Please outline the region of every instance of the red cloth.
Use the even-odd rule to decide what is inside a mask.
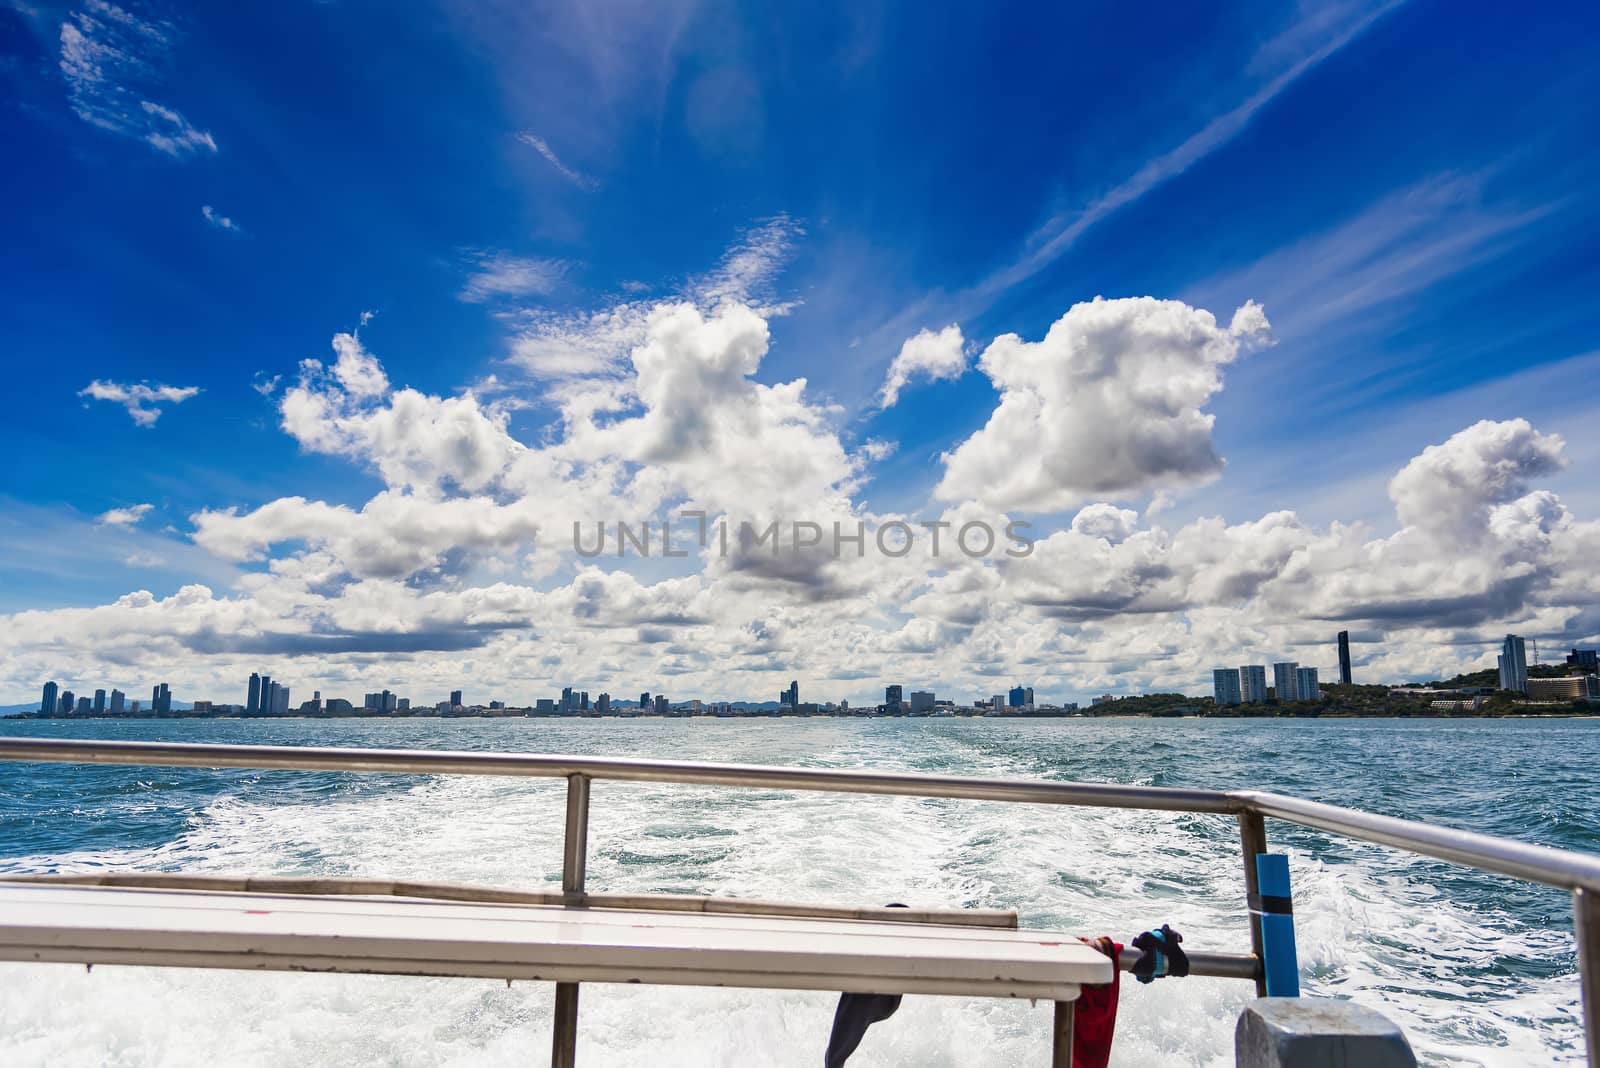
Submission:
[[[1110,957],[1113,963],[1113,979],[1108,985],[1083,987],[1074,1005],[1072,1068],[1107,1068],[1110,1056],[1114,1034],[1119,991],[1120,971],[1117,966],[1123,945],[1105,937],[1083,941]]]

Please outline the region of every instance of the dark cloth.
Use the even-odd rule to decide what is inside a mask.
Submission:
[[[857,1049],[867,1030],[872,1024],[886,1020],[898,1010],[901,1002],[901,994],[863,994],[841,993],[825,1057],[825,1068],[843,1068],[850,1055]],[[888,908],[907,908],[904,903],[889,903]]]
[[[1132,946],[1143,951],[1143,956],[1133,969],[1134,976],[1142,985],[1164,976],[1186,977],[1190,971],[1189,961],[1180,944],[1183,940],[1181,934],[1164,924],[1157,930],[1143,932],[1133,940]]]
[[[1073,1041],[1071,1055],[1072,1068],[1107,1068],[1113,1042],[1119,994],[1120,972],[1117,967],[1122,945],[1107,937],[1081,940],[1109,957],[1113,963],[1112,981],[1105,985],[1083,987],[1073,1009]]]
[[[902,999],[900,995],[843,993],[838,1004],[825,1060],[826,1068],[843,1068],[850,1055],[856,1050],[870,1025],[889,1018],[898,1010]]]

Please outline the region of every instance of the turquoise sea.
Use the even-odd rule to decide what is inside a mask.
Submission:
[[[420,720],[4,721],[0,735],[588,753],[1202,787],[1253,787],[1572,849],[1600,852],[1600,720],[1055,720],[1027,723],[968,720]],[[826,901],[1018,908],[1026,924],[1129,939],[1144,928],[1170,922],[1192,947],[1242,952],[1248,944],[1235,822],[1224,817],[945,801],[602,783],[593,788],[590,888],[690,892]],[[537,888],[559,885],[563,782],[12,764],[0,766],[0,872],[114,870],[330,874],[437,879]],[[542,984],[6,964],[0,967],[0,1065],[527,1065],[547,1058],[552,991]],[[1582,1063],[1570,902],[1564,894],[1268,821],[1272,844],[1290,853],[1304,991],[1361,1000],[1401,1023],[1427,1065]],[[584,1065],[813,1065],[820,1060],[834,1001],[828,994],[590,986],[583,992],[579,1056]],[[922,997],[872,1032],[853,1066],[1044,1064],[1048,1007]],[[1234,980],[1190,979],[1124,987],[1115,1064],[1231,1066],[1232,1023],[1251,988]]]

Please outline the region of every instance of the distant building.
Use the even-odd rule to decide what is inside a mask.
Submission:
[[[408,698],[399,698],[397,704],[397,710],[403,712],[407,712],[411,710],[411,700]]]
[[[1019,685],[1009,690],[1008,697],[1008,706],[1014,708],[1022,708],[1031,707],[1034,703],[1033,689],[1029,687],[1023,687]]]
[[[794,709],[799,703],[799,692],[797,680],[792,680],[788,688],[780,692],[780,706],[787,706]]]
[[[79,715],[86,715],[90,714],[92,707],[91,699],[86,696],[77,699],[75,713]]]
[[[597,714],[601,716],[605,716],[611,714],[611,697],[609,693],[605,692],[601,692],[597,697],[595,707]]]
[[[270,714],[271,708],[269,693],[272,683],[271,676],[262,673],[259,682],[259,702],[257,708],[257,714]]]
[[[1600,700],[1600,676],[1579,674],[1556,678],[1529,678],[1526,683],[1528,697],[1532,700],[1579,700],[1583,699]]]
[[[1091,699],[1091,707],[1113,702],[1118,699],[1114,695],[1107,693]]]
[[[1508,634],[1502,644],[1502,650],[1497,661],[1500,689],[1509,691],[1526,693],[1528,689],[1528,676],[1524,638]]]
[[[340,698],[331,698],[326,701],[326,711],[330,714],[348,714],[354,711],[353,705],[347,700]]]
[[[1299,699],[1297,675],[1298,662],[1277,662],[1272,665],[1276,699],[1280,702],[1291,701]]]
[[[246,714],[251,715],[259,714],[260,709],[261,683],[261,676],[257,673],[252,673],[249,678],[247,695]]]
[[[936,694],[928,691],[913,691],[910,697],[912,714],[931,712],[936,702]]]
[[[996,693],[990,699],[990,710],[996,713],[1002,713],[1007,707],[1007,694]]]
[[[45,715],[51,715],[57,712],[59,703],[59,688],[57,683],[53,681],[48,681],[43,685],[42,698],[39,711]]]
[[[275,715],[287,715],[289,709],[290,695],[290,687],[274,683],[274,698],[271,712]]]
[[[449,701],[452,707],[459,707],[463,706],[463,691],[458,689],[450,692]]]
[[[670,714],[670,704],[666,695],[659,694],[654,697],[654,710],[656,714],[664,716]]]
[[[169,685],[165,683],[161,683],[153,687],[152,700],[152,711],[159,716],[171,712],[171,697]]]
[[[1352,685],[1352,672],[1348,631],[1340,631],[1337,635],[1339,660],[1340,684],[1347,686]]]
[[[61,714],[72,714],[75,708],[75,695],[73,691],[69,690],[62,690],[59,698],[57,711]]]
[[[1309,700],[1316,701],[1322,698],[1320,691],[1318,679],[1318,669],[1311,667],[1298,667],[1295,672],[1297,696],[1298,700]]]
[[[121,715],[125,713],[125,705],[126,697],[123,691],[114,688],[110,695],[109,710],[112,715]]]
[[[885,686],[885,707],[890,711],[899,711],[903,705],[903,687],[898,684]]]
[[[538,715],[553,715],[556,711],[556,705],[553,699],[546,698],[536,699],[534,711]]]
[[[1238,670],[1241,702],[1248,704],[1264,703],[1267,699],[1266,669],[1264,665],[1243,665]]]
[[[642,692],[639,699],[639,708],[644,711],[648,711],[652,707],[651,694],[648,692]]]
[[[92,709],[95,715],[105,714],[107,693],[103,688],[97,688],[94,695]]]
[[[1219,706],[1234,706],[1242,703],[1239,671],[1229,668],[1216,668],[1213,672],[1214,702]]]
[[[1566,659],[1567,666],[1583,672],[1592,673],[1600,672],[1600,650],[1574,648]]]

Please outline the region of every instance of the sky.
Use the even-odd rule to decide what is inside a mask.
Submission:
[[[890,682],[967,702],[1020,683],[1048,702],[1151,691],[1209,692],[1212,667],[1293,659],[1334,676],[1336,632],[1351,631],[1357,681],[1409,681],[1490,666],[1504,633],[1536,638],[1542,658],[1600,640],[1600,337],[1593,298],[1600,289],[1600,7],[1562,2],[1540,10],[1422,0],[1168,5],[1153,12],[1116,3],[950,8],[872,2],[780,8],[683,1],[211,4],[10,1],[0,4],[0,262],[8,422],[0,447],[0,703],[36,701],[42,683],[242,702],[249,672],[339,697],[387,688],[430,704],[454,689],[519,705],[575,688],[766,701],[796,678],[804,700],[877,702]]]

